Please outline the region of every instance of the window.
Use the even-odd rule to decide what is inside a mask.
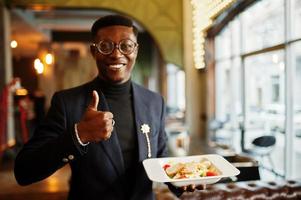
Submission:
[[[231,78],[230,74],[231,60],[227,60],[219,62],[216,65],[216,83],[220,86],[216,89],[218,90],[216,94],[216,106],[217,104],[216,111],[216,118],[220,121],[225,122],[229,120],[231,109],[230,104],[231,106],[231,93],[229,92],[231,89]]]
[[[291,39],[296,39],[301,37],[301,22],[300,24],[301,18],[301,1],[299,0],[291,0],[291,13],[290,17],[291,21]]]
[[[272,92],[271,97],[272,95],[272,103],[278,103],[280,99],[280,84],[279,86],[280,76],[278,75],[273,75],[275,76],[271,76],[272,91],[270,92]]]
[[[294,136],[293,143],[293,170],[292,176],[295,178],[301,178],[301,174],[300,171],[299,166],[301,166],[301,148],[300,150],[301,142],[301,86],[300,88],[301,82],[301,43],[300,41],[292,45],[292,66],[295,72],[294,75],[294,96],[295,94],[294,98],[293,119],[293,123],[294,131],[293,138]]]
[[[232,21],[227,24],[224,29],[215,39],[216,57],[215,56],[216,87],[215,116],[220,119],[226,119],[232,128],[230,135],[232,143],[237,150],[240,145],[240,138],[242,134],[237,133],[235,129],[242,120],[245,132],[244,137],[245,147],[250,148],[254,138],[264,135],[274,135],[276,138],[276,145],[271,155],[274,162],[274,170],[279,173],[284,175],[288,178],[301,178],[301,173],[298,167],[301,166],[301,152],[300,148],[301,142],[301,32],[301,0],[262,0],[257,1],[241,13]],[[269,179],[274,174],[264,174],[263,179]],[[227,126],[223,126],[220,130],[225,130]],[[291,9],[284,13],[286,8]],[[290,27],[290,30],[286,30],[285,27]],[[265,161],[263,165],[270,164]],[[291,145],[286,145],[287,142],[293,144]],[[240,30],[240,23],[242,27]]]
[[[184,71],[179,69],[179,67],[173,64],[169,63],[168,65],[167,63],[167,103],[168,113],[166,114],[175,114],[171,112],[179,112],[183,113],[185,110],[185,75]],[[182,118],[184,117],[183,115]]]
[[[240,142],[239,131],[238,127],[240,122],[240,118],[242,114],[241,97],[241,88],[242,84],[241,79],[241,58],[237,56],[241,55],[240,34],[240,22],[238,18],[235,18],[221,33],[220,35],[215,38],[216,60],[216,68],[215,72],[216,82],[216,104],[215,120],[222,125],[221,129],[212,133],[211,138],[220,142],[233,146],[235,149],[240,150]]]
[[[231,29],[228,27],[226,27],[216,39],[215,47],[216,51],[216,59],[220,59],[229,58],[231,55]]]
[[[273,46],[284,42],[284,0],[264,0],[257,3],[242,13],[243,37],[243,52],[246,53],[251,52],[249,51],[259,50],[263,48]]]

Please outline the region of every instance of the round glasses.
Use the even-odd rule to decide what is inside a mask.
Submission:
[[[96,47],[100,53],[104,55],[108,55],[112,53],[116,47],[122,54],[127,55],[132,53],[138,45],[137,43],[129,39],[123,39],[125,40],[121,40],[118,44],[116,44],[112,41],[108,40],[103,40],[101,41],[97,44],[91,44]]]

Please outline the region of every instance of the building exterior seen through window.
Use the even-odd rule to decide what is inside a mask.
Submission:
[[[245,148],[251,148],[253,139],[263,135],[273,135],[276,139],[276,145],[271,155],[273,163],[273,168],[278,174],[283,175],[287,178],[301,178],[301,172],[297,169],[301,164],[301,124],[301,23],[301,2],[297,0],[262,0],[253,4],[230,21],[215,38],[215,72],[216,88],[215,115],[218,120],[223,122],[223,126],[215,135],[215,139],[234,146],[237,151],[241,151],[241,133],[243,128]],[[289,109],[291,105],[293,109]]]
[[[173,64],[169,63],[168,65],[167,63],[167,107],[174,109],[176,109],[184,112],[185,110],[185,74],[183,70],[182,70],[177,66]]]

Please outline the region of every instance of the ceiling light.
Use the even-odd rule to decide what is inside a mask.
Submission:
[[[18,44],[16,40],[12,40],[10,44],[11,48],[15,48],[19,45]]]
[[[51,53],[47,53],[45,57],[45,60],[46,64],[51,65],[53,62],[53,55]]]
[[[38,58],[34,60],[34,67],[36,71],[38,74],[42,74],[44,71],[44,66],[40,59],[39,60]]]

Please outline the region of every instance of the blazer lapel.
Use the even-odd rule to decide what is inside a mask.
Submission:
[[[132,85],[133,91],[133,102],[134,106],[135,118],[137,134],[138,141],[139,157],[139,162],[140,162],[148,158],[148,146],[146,136],[142,131],[141,128],[143,124],[149,125],[149,121],[147,113],[149,112],[148,109],[148,108],[144,102],[143,94],[141,93],[139,93],[139,87],[133,83]],[[151,135],[151,130],[150,133]]]
[[[118,139],[118,137],[115,129],[113,129],[111,136],[108,140],[99,142],[102,147],[113,164],[114,167],[117,172],[117,173],[122,174],[124,171],[124,163],[122,154]],[[95,90],[97,91],[99,95],[99,99],[98,110],[101,111],[109,111],[109,108],[106,101],[105,97],[102,92],[97,85],[97,79],[93,80],[93,85],[88,99],[87,104],[91,101],[92,91]]]

